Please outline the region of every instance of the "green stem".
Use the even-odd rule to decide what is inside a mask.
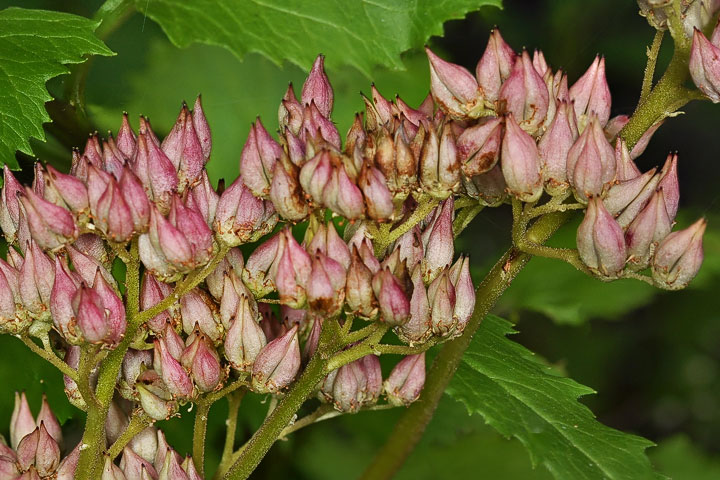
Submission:
[[[423,194],[417,198],[418,204],[414,211],[403,222],[387,232],[385,230],[377,229],[378,234],[373,240],[376,253],[382,256],[389,245],[395,241],[401,236],[409,231],[416,225],[429,215],[432,210],[440,203],[437,199],[431,198]]]
[[[664,30],[657,30],[653,39],[652,45],[647,51],[648,60],[644,74],[639,103],[644,102],[651,91],[654,74],[660,49],[664,35]]]
[[[137,435],[154,422],[152,419],[143,412],[136,413],[131,416],[130,421],[127,427],[123,432],[111,446],[108,450],[108,454],[113,461],[123,450],[128,443]]]
[[[193,446],[192,450],[193,454],[193,459],[196,468],[201,476],[204,476],[205,442],[209,412],[212,405],[212,402],[196,402],[197,409],[195,414],[195,418],[193,432]]]
[[[35,353],[50,363],[67,376],[77,383],[78,383],[78,376],[77,371],[69,366],[53,352],[41,348],[36,344],[27,336],[19,336],[18,338]]]
[[[232,394],[227,395],[229,412],[226,424],[226,433],[224,446],[220,463],[218,470],[226,469],[229,465],[233,463],[232,458],[237,427],[237,421],[239,410],[239,408],[246,390],[244,389]]]
[[[340,347],[338,340],[340,327],[336,319],[328,319],[324,322],[317,350],[304,370],[301,376],[247,443],[238,457],[226,473],[224,471],[220,473],[227,480],[246,480],[259,464],[267,452],[291,421],[295,414],[325,375],[326,366],[330,358]]]
[[[400,468],[421,437],[426,426],[429,422],[446,387],[453,375],[482,320],[519,272],[524,268],[531,256],[511,247],[494,266],[477,289],[477,300],[473,314],[461,336],[445,344],[438,354],[428,372],[423,392],[419,400],[410,406],[396,424],[388,440],[360,478],[370,480],[390,479]],[[538,220],[531,228],[534,237],[544,242],[562,225],[568,220],[571,214],[567,212],[559,212],[546,215]]]

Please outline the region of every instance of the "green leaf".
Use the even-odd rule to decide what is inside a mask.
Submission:
[[[0,164],[6,163],[13,168],[18,168],[14,153],[19,150],[27,154],[33,154],[29,141],[30,137],[45,140],[42,124],[51,120],[43,104],[52,99],[45,86],[46,82],[53,77],[68,73],[68,69],[63,65],[84,62],[88,54],[110,55],[114,54],[93,33],[97,22],[78,16],[50,11],[10,8],[0,11]]]
[[[224,46],[241,59],[247,52],[259,52],[278,64],[287,59],[307,70],[318,53],[325,53],[329,66],[352,65],[369,76],[371,67],[380,64],[396,69],[403,69],[399,54],[411,48],[422,46],[430,36],[443,34],[442,24],[447,20],[460,18],[484,5],[501,6],[501,0],[370,0],[354,1],[332,0],[195,0],[191,1],[161,0],[134,0],[138,10],[159,23],[174,44],[183,48],[195,42]]]
[[[542,464],[558,479],[635,479],[654,478],[655,474],[644,450],[653,444],[648,440],[612,429],[598,422],[590,410],[578,401],[578,397],[593,393],[592,389],[560,376],[521,345],[509,340],[506,335],[515,333],[510,322],[495,316],[488,316],[484,320],[447,390],[448,394],[465,404],[470,414],[481,414],[488,423],[505,436],[518,438],[529,451],[533,464]]]

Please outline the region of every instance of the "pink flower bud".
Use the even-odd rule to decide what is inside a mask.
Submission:
[[[385,380],[383,387],[390,403],[397,406],[408,405],[413,402],[419,397],[425,382],[425,352],[419,354],[407,356],[400,361],[393,369],[387,380]]]
[[[512,114],[514,120],[518,122],[520,127],[532,135],[536,134],[546,118],[550,101],[547,87],[541,76],[535,69],[527,51],[523,51],[522,55],[516,59],[513,69],[509,77],[503,84],[499,94],[499,103],[504,105],[503,110]]]
[[[702,238],[707,225],[705,219],[700,219],[686,229],[670,233],[660,244],[655,252],[652,265],[652,273],[653,279],[658,285],[671,290],[681,289],[688,285],[698,272],[703,260],[703,253]]]
[[[454,251],[454,239],[453,235],[452,224],[454,217],[454,199],[450,197],[439,205],[431,215],[430,223],[425,229],[422,234],[422,240],[425,256],[422,261],[423,277],[427,283],[435,278],[442,269],[449,266],[452,262]]]
[[[0,194],[0,225],[7,241],[10,243],[14,242],[19,221],[20,209],[18,197],[23,191],[23,187],[16,179],[6,164],[3,168],[4,176],[4,182],[2,190]]]
[[[191,202],[193,206],[202,216],[209,227],[213,226],[215,219],[217,206],[219,201],[219,196],[212,186],[206,171],[202,170],[199,181],[190,191],[190,194],[187,200],[187,205],[190,206]]]
[[[194,125],[192,115],[184,102],[175,124],[168,135],[163,141],[161,147],[174,166],[178,176],[178,191],[183,192],[187,187],[195,184],[204,167],[206,159],[202,146]]]
[[[616,162],[613,148],[605,137],[597,117],[591,117],[588,125],[569,150],[567,161],[567,175],[570,184],[573,188],[575,197],[584,204],[590,196],[601,194],[606,186],[610,185],[614,181],[616,172]]]
[[[301,169],[299,175],[299,182],[305,192],[318,204],[322,202],[323,192],[332,175],[334,160],[331,153],[327,151],[322,151],[309,160]]]
[[[155,351],[155,368],[162,379],[168,390],[173,396],[177,396],[181,398],[187,398],[191,396],[193,391],[193,385],[189,376],[177,359],[171,355],[164,338],[159,338],[154,341]]]
[[[151,209],[149,236],[154,248],[167,260],[171,267],[180,270],[185,270],[193,267],[193,247],[185,236],[183,232],[177,228],[167,219],[153,206]]]
[[[119,188],[120,194],[126,205],[130,213],[134,232],[143,232],[147,230],[149,224],[150,214],[150,204],[143,187],[136,175],[130,169],[126,168],[122,172],[119,182]]]
[[[605,74],[605,58],[597,56],[588,69],[573,85],[569,91],[570,100],[572,101],[578,121],[579,125],[582,131],[591,115],[597,116],[600,126],[604,126],[608,121],[610,115],[611,101],[611,97]]]
[[[116,401],[111,401],[105,423],[105,435],[108,445],[113,444],[127,428],[129,421],[127,414],[123,410]]]
[[[54,250],[75,240],[78,235],[78,228],[71,213],[67,210],[43,199],[30,189],[26,187],[24,195],[19,198],[24,210],[32,238],[44,249]]]
[[[316,252],[312,261],[312,270],[308,280],[307,289],[307,299],[309,307],[316,312],[323,312],[329,316],[336,315],[340,310],[343,304],[345,296],[346,274],[346,270],[341,264],[329,257],[319,252]]]
[[[164,212],[168,212],[171,193],[178,189],[178,176],[172,162],[159,147],[154,139],[153,135],[149,129],[147,133],[140,132],[137,139],[137,148],[134,156],[129,165],[143,185],[150,199]]]
[[[289,220],[296,221],[304,219],[309,214],[308,207],[303,196],[298,179],[297,168],[292,165],[284,166],[282,162],[275,162],[269,196],[273,206],[281,216]]]
[[[506,119],[506,128],[502,145],[501,162],[502,172],[509,192],[524,202],[532,202],[537,200],[542,193],[542,180],[540,174],[540,160],[537,146],[534,140],[529,134],[522,130],[511,113]]]
[[[0,268],[0,330],[4,332],[13,333],[17,324],[16,319],[17,315],[16,306],[16,297],[19,296],[17,282],[17,272],[3,261],[0,260],[4,265]],[[51,308],[52,306],[52,293],[51,295]],[[10,275],[10,279],[6,278]]]
[[[281,128],[286,128],[295,135],[298,134],[302,125],[303,111],[303,107],[297,99],[295,95],[292,83],[290,83],[279,107],[278,116],[279,124]]]
[[[476,297],[475,290],[470,273],[470,266],[469,257],[461,257],[451,268],[449,274],[454,287],[456,300],[453,315],[457,322],[454,335],[456,336],[462,333],[470,318],[474,310]]]
[[[141,350],[129,349],[123,360],[122,369],[122,378],[131,388],[135,385],[136,381],[141,373],[148,369],[153,367],[153,356],[151,350]]]
[[[222,379],[222,371],[218,354],[211,345],[209,339],[202,332],[197,331],[187,340],[191,342],[183,352],[181,358],[181,362],[184,367],[189,370],[195,384],[201,392],[206,392],[213,391],[220,383]]]
[[[406,343],[424,342],[432,333],[431,328],[431,312],[426,289],[423,281],[421,269],[420,267],[413,269],[411,277],[413,285],[413,289],[410,301],[410,319],[398,329],[398,336]]]
[[[109,240],[121,243],[128,241],[132,236],[134,229],[134,220],[133,215],[120,190],[120,188],[115,178],[111,178],[107,185],[106,190],[98,200],[96,209],[92,212],[95,224],[106,236]]]
[[[478,99],[478,85],[472,74],[462,67],[443,60],[426,47],[426,51],[430,64],[431,90],[436,102],[450,115],[456,117],[464,118],[475,105]]]
[[[272,203],[258,198],[253,195],[243,182],[243,177],[239,177],[221,194],[217,207],[214,228],[220,239],[229,245],[234,246],[244,243],[257,241],[261,237],[271,231],[277,222],[277,217]]]
[[[266,344],[266,338],[264,333],[258,322],[258,314],[251,309],[248,297],[242,296],[238,303],[238,307],[231,325],[225,338],[224,347],[225,356],[230,363],[232,367],[238,370],[247,372],[251,371],[256,358]]]
[[[55,472],[60,462],[60,449],[41,421],[40,425],[31,433],[22,438],[17,447],[18,461],[19,466],[23,471],[27,470],[34,464],[37,473],[43,477],[47,476]]]
[[[182,464],[183,469],[184,469],[188,476],[188,480],[204,480],[197,471],[192,457],[188,455],[185,459]]]
[[[306,289],[312,268],[310,257],[294,238],[290,230],[286,228],[282,233],[285,238],[285,247],[278,261],[276,272],[273,280],[276,286],[281,302],[293,308],[301,308],[305,304],[306,296]]]
[[[564,193],[569,187],[567,180],[567,165],[568,153],[578,137],[578,132],[573,105],[562,101],[558,106],[555,116],[547,131],[543,135],[538,144],[538,150],[542,167],[542,176],[546,185],[546,189],[552,196]]]
[[[496,206],[501,205],[507,196],[506,191],[507,187],[502,170],[501,165],[498,164],[487,172],[473,177],[464,183],[468,195],[478,200],[481,205],[490,206]]]
[[[189,480],[187,473],[182,468],[180,461],[180,456],[175,452],[169,449],[168,453],[165,455],[163,464],[156,464],[156,466],[160,468],[158,480]]]
[[[285,236],[282,232],[273,236],[269,239],[258,246],[248,258],[242,273],[242,277],[243,281],[254,295],[258,297],[263,297],[275,289],[274,272],[270,272],[271,268],[283,255],[285,247]]]
[[[225,274],[233,274],[239,278],[242,273],[244,265],[244,260],[241,251],[236,247],[229,250],[225,257],[220,262],[213,272],[206,277],[206,284],[211,295],[217,300],[221,300],[224,288]]]
[[[592,270],[598,274],[607,277],[614,277],[624,269],[627,253],[623,232],[620,226],[606,209],[599,197],[591,197],[589,201],[585,216],[577,231],[577,246],[581,260]]]
[[[622,138],[618,137],[616,141],[615,151],[616,167],[616,179],[620,182],[631,180],[640,176],[642,172],[640,172],[628,151],[626,143]]]
[[[73,212],[77,214],[85,213],[89,207],[87,188],[83,182],[75,176],[61,173],[50,165],[47,165],[48,191],[52,190],[54,194],[61,202],[53,202],[61,206],[66,206]]]
[[[131,159],[135,151],[136,141],[136,136],[130,125],[127,113],[123,113],[122,122],[115,141],[118,149],[126,159]]]
[[[76,337],[74,313],[71,302],[80,284],[80,280],[74,272],[70,271],[66,263],[61,260],[60,257],[55,257],[55,277],[50,299],[50,310],[55,327],[62,336],[71,343],[76,343],[82,340]]]
[[[428,288],[428,299],[430,307],[431,320],[432,330],[435,335],[441,336],[445,336],[453,331],[456,321],[454,317],[454,311],[456,300],[455,289],[453,285],[446,269],[432,281]]]
[[[135,480],[145,480],[144,475],[148,475],[151,479],[156,479],[158,475],[154,465],[136,453],[129,447],[124,447],[120,463],[120,468],[128,479]]]
[[[259,197],[263,197],[269,194],[275,163],[283,157],[283,148],[267,133],[258,116],[256,123],[252,125],[246,142],[241,153],[240,166],[240,174],[245,184],[253,194]]]
[[[204,113],[204,108],[203,110],[201,95],[198,95],[193,106],[192,115],[192,120],[194,128],[200,142],[205,162],[209,159],[212,146],[211,133],[210,128]]]
[[[380,309],[381,316],[381,320],[392,326],[400,326],[409,320],[410,314],[410,302],[398,279],[392,274],[389,268],[385,268],[375,274],[372,281],[372,287]]]
[[[141,286],[140,299],[140,304],[141,310],[146,310],[152,307],[171,294],[173,289],[171,285],[157,280],[157,278],[148,272],[145,272]],[[175,313],[176,306],[158,314],[147,322],[151,330],[156,333],[162,331],[167,323],[172,323],[172,317]]]
[[[608,191],[604,201],[605,206],[611,214],[617,216],[617,220],[621,227],[626,228],[632,221],[647,203],[649,199],[655,191],[659,182],[659,175],[656,174],[656,169],[654,168],[633,179],[624,181],[612,186]]]
[[[98,168],[100,168],[103,162],[102,157],[102,150],[97,132],[96,132],[88,137],[85,148],[83,152],[83,157],[85,157],[89,163]]]
[[[309,74],[303,86],[301,98],[303,105],[315,104],[324,117],[329,118],[333,107],[333,91],[328,78],[325,73],[324,68],[324,55],[318,55]]]
[[[100,271],[98,271],[95,278],[92,289],[100,296],[110,331],[109,342],[116,345],[122,338],[125,332],[126,326],[125,310],[123,301],[112,287],[107,282],[102,275]]]
[[[367,213],[370,218],[380,221],[392,218],[394,207],[391,194],[387,186],[386,180],[383,174],[377,168],[365,166],[362,170],[358,179],[358,184],[364,195],[367,209]]]
[[[645,207],[628,227],[625,233],[625,238],[628,250],[628,263],[634,268],[640,270],[647,267],[655,247],[669,234],[672,228],[672,222],[665,207],[664,190],[658,189]]]
[[[346,290],[346,302],[348,307],[353,313],[366,318],[371,318],[376,314],[377,310],[372,285],[373,272],[365,265],[358,251],[357,247],[353,247],[353,252],[352,259],[347,271]]]
[[[36,428],[36,423],[29,406],[26,396],[24,392],[19,393],[15,391],[15,401],[10,423],[10,435],[11,447],[16,451],[21,440],[26,436],[32,433]]]
[[[351,256],[350,251],[347,245],[340,237],[337,232],[333,223],[331,221],[326,225],[321,224],[318,228],[307,247],[308,254],[312,254],[319,252],[327,256],[341,264],[346,270],[349,266],[351,261]]]
[[[328,184],[323,191],[322,203],[339,215],[343,216],[348,219],[356,219],[362,217],[365,204],[360,188],[355,183],[348,175],[345,166],[341,165],[335,168]]]
[[[222,332],[222,325],[219,318],[217,307],[208,294],[199,288],[195,288],[181,297],[180,302],[180,309],[182,320],[183,329],[188,336],[194,331],[197,326],[203,334],[209,337],[212,342],[216,343],[221,340]]]
[[[696,29],[693,34],[692,47],[691,45],[689,65],[691,77],[698,88],[711,100],[715,103],[720,102],[720,48],[715,44],[710,42],[701,31]]]
[[[457,149],[458,159],[462,166],[463,173],[468,177],[470,177],[484,173],[493,168],[498,163],[502,138],[503,123],[501,118],[495,117],[490,118],[464,130],[464,131],[457,139]]]
[[[669,217],[672,221],[677,213],[679,201],[679,186],[677,168],[677,154],[670,154],[667,158],[666,162],[659,174],[660,180],[658,184],[658,188],[663,190],[665,205]]]
[[[103,142],[103,159],[102,166],[103,170],[113,175],[117,180],[121,172],[125,165],[125,159],[124,157],[117,147],[110,131],[108,133],[108,140]]]
[[[79,460],[80,450],[79,448],[81,444],[79,443],[60,463],[56,472],[56,480],[74,480],[77,464]]]
[[[40,248],[37,243],[31,241],[26,249],[24,260],[19,270],[18,283],[18,291],[24,307],[31,314],[37,317],[45,316],[49,308],[54,278],[55,267],[53,262]]]
[[[460,180],[460,166],[457,154],[457,146],[451,126],[448,122],[443,128],[440,140],[433,129],[430,130],[423,146],[420,161],[420,179],[424,189],[432,195],[438,198],[446,198],[458,187]]]
[[[252,389],[259,393],[276,393],[290,384],[296,376],[301,363],[297,327],[293,328],[280,337],[267,344],[259,353],[254,363],[252,375]]]
[[[318,146],[327,143],[335,149],[340,151],[341,145],[341,141],[339,133],[334,123],[328,117],[324,116],[317,105],[312,102],[304,108],[304,112],[302,128],[300,135],[301,140],[312,143]]]
[[[65,392],[67,397],[71,404],[81,409],[86,409],[87,405],[79,391],[77,384],[67,376],[63,374],[63,380],[65,387]],[[79,361],[81,350],[79,346],[69,345],[66,350],[66,354],[64,360],[72,369],[77,369],[79,365]],[[91,383],[97,378],[93,375],[91,378]]]
[[[515,63],[516,55],[510,46],[503,39],[498,29],[495,29],[491,32],[486,49],[476,67],[476,78],[481,89],[483,98],[491,102],[495,102],[498,98],[502,84],[510,75]]]

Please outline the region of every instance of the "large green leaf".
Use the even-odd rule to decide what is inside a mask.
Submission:
[[[304,68],[308,68],[318,53],[325,53],[329,65],[353,65],[368,76],[372,66],[383,65],[397,69],[403,69],[399,54],[413,47],[422,46],[430,36],[443,34],[442,25],[446,20],[460,18],[484,5],[501,6],[501,0],[370,0],[354,1],[332,0],[154,0],[135,0],[138,10],[159,23],[175,45],[184,47],[196,42],[223,46],[240,58],[249,52],[259,52],[279,64],[285,59]]]
[[[15,152],[19,150],[28,154],[32,154],[29,138],[45,139],[42,124],[51,120],[43,105],[52,98],[45,86],[47,80],[69,72],[64,65],[83,62],[88,54],[110,55],[114,54],[93,33],[96,22],[78,16],[49,11],[8,8],[0,12],[0,162],[16,168]]]
[[[558,479],[643,479],[655,476],[644,450],[653,444],[648,440],[612,429],[597,421],[590,410],[578,401],[578,397],[595,392],[591,389],[559,375],[519,344],[509,340],[506,336],[514,331],[510,322],[495,316],[488,316],[483,322],[475,337],[447,391],[454,398],[464,403],[470,414],[481,414],[488,423],[505,436],[518,438],[528,450],[534,464],[542,464]]]

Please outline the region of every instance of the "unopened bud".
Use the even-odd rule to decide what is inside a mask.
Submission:
[[[501,162],[502,172],[509,192],[523,202],[532,202],[537,200],[542,193],[542,179],[540,175],[540,160],[537,146],[534,139],[519,127],[512,114],[506,117],[506,128],[502,145]]]
[[[671,233],[659,244],[654,256],[652,266],[652,276],[657,285],[673,290],[684,288],[695,276],[699,270],[703,260],[703,249],[702,240],[706,225],[705,219],[700,219],[686,229]]]
[[[280,337],[267,344],[259,353],[254,363],[252,375],[252,389],[259,393],[276,393],[290,384],[294,379],[299,369],[301,361],[297,330],[297,326],[293,328]]]
[[[607,277],[614,277],[621,272],[625,265],[627,254],[623,231],[620,226],[604,206],[600,197],[592,197],[589,201],[585,216],[577,231],[577,245],[581,260],[592,270],[598,274]]]
[[[419,397],[425,382],[425,352],[419,354],[407,356],[400,361],[393,369],[387,380],[385,380],[383,387],[390,403],[397,406],[406,406],[415,401]]]

